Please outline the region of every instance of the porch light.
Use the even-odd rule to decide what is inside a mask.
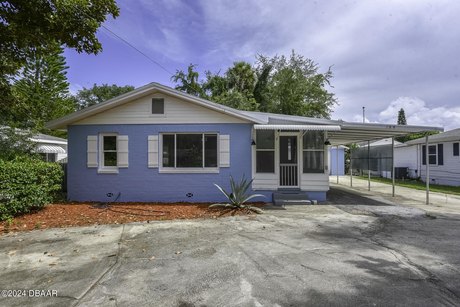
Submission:
[[[331,144],[329,140],[330,139],[326,139],[324,143],[324,145],[331,145]]]
[[[252,139],[251,145],[254,146],[256,145],[256,143],[254,139]]]

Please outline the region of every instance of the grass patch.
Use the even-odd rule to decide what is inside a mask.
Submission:
[[[409,179],[401,180],[403,179],[395,179],[395,185],[414,189],[419,190],[426,190],[426,183],[419,180]],[[430,184],[430,191],[435,192],[443,193],[447,194],[460,195],[460,187],[448,186],[446,185]],[[392,184],[392,180],[390,179],[378,177],[371,177],[371,181],[389,184]],[[359,179],[368,180],[367,176],[358,176]]]

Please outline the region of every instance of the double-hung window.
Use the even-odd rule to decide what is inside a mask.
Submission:
[[[108,170],[113,169],[111,170],[117,169],[118,162],[117,153],[117,134],[101,134],[100,153],[100,167],[103,171],[104,169]]]
[[[161,163],[163,169],[201,169],[205,170],[216,169],[218,166],[218,150],[217,133],[166,133],[162,135],[162,154]]]
[[[256,173],[275,173],[275,145],[274,130],[256,130]]]
[[[303,137],[303,173],[324,173],[324,132],[320,131],[307,131]]]
[[[438,144],[436,145],[429,145],[428,148],[428,161],[429,165],[443,165],[443,144]],[[422,148],[422,165],[426,165],[427,154],[425,145],[423,145]]]

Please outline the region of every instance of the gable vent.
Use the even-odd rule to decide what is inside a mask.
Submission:
[[[152,114],[164,114],[164,98],[152,98]]]

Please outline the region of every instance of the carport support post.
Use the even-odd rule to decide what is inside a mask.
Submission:
[[[339,164],[339,152],[338,154],[339,147],[340,146],[336,145],[336,168],[337,180],[337,184],[339,184],[339,169],[338,164],[339,166],[338,162]]]
[[[350,187],[353,187],[353,178],[352,169],[353,171],[352,163],[353,159],[352,161],[352,150],[351,145],[349,149],[350,165]]]
[[[372,190],[371,189],[371,183],[370,178],[371,180],[370,169],[370,141],[368,141],[368,160],[367,158],[368,162],[368,191]]]
[[[391,162],[392,168],[392,196],[395,197],[395,173],[394,156],[394,137],[392,137],[392,164]]]
[[[428,135],[426,135],[425,140],[425,150],[426,174],[426,203],[428,206],[429,202],[429,185],[430,187],[429,180],[430,180],[429,173],[429,165],[428,146]]]

